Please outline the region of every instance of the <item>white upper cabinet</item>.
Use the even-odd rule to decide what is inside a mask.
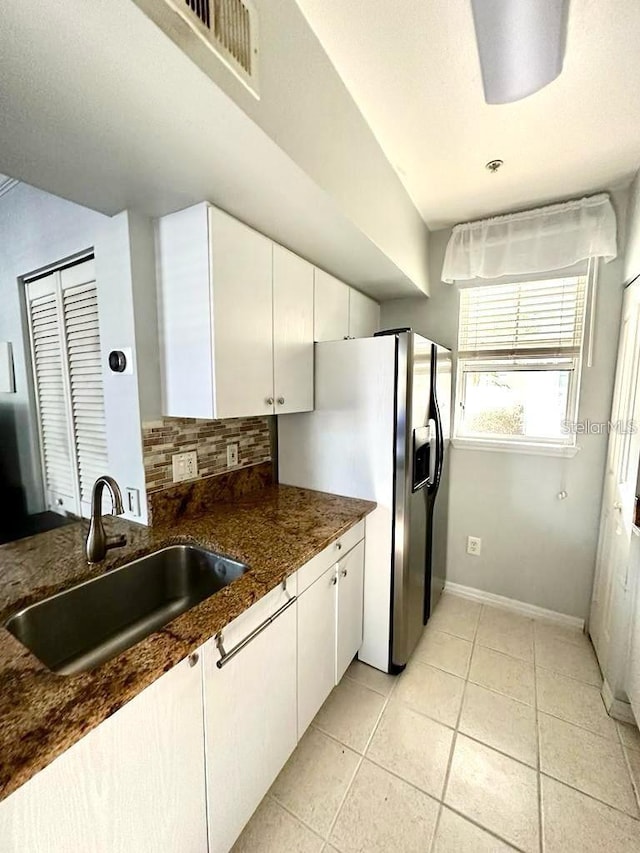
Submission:
[[[313,409],[313,378],[314,374],[313,334],[314,269],[311,265],[291,252],[274,243],[273,250],[273,286],[274,378],[275,410],[278,414],[309,411]]]
[[[378,303],[325,272],[316,268],[315,277],[314,307],[315,311],[314,324],[314,341],[327,341],[354,338],[370,337],[379,329],[380,319],[380,307]]]
[[[313,406],[313,267],[252,229],[205,202],[158,220],[158,276],[161,352],[163,372],[164,415],[181,417],[225,418],[311,410]]]
[[[320,341],[341,340],[349,336],[349,293],[350,289],[347,285],[325,272],[315,268],[315,287],[314,304],[315,308],[314,327],[314,341]]]
[[[273,413],[273,329],[272,256],[273,246],[270,240],[229,216],[213,208],[209,208],[209,226],[212,309],[214,400],[212,417],[227,418]]]
[[[354,338],[361,338],[373,336],[375,332],[379,330],[380,324],[380,306],[376,301],[354,289],[350,287],[349,292],[349,337]]]

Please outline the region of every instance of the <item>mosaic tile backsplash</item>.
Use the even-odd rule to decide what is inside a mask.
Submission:
[[[270,461],[271,455],[269,417],[248,417],[228,420],[207,420],[180,418],[168,418],[143,424],[143,446],[146,486],[148,492],[173,486],[172,454],[196,450],[198,457],[198,479],[227,471],[227,445],[233,443],[239,444],[239,468]]]

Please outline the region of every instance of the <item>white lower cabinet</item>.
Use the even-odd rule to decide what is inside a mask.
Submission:
[[[227,853],[296,746],[296,744],[358,650],[362,640],[364,548],[364,522],[359,522],[279,586],[253,605],[198,651],[166,673],[0,804],[0,848],[3,853],[155,853],[160,850],[175,853]]]
[[[336,683],[335,653],[336,641],[336,593],[337,577],[335,563],[327,570],[298,598],[298,737],[302,736]]]
[[[350,530],[344,543],[338,543],[339,552],[333,551],[332,546],[312,561],[309,566],[326,554],[333,563],[310,586],[299,594],[298,603],[298,737],[302,736],[333,688],[338,683],[362,644],[363,626],[364,540],[359,542],[336,562],[332,561],[345,545],[350,546],[353,534]],[[306,566],[299,571],[300,578],[304,577]],[[361,528],[353,528],[354,533],[361,532]]]
[[[0,804],[0,849],[5,853],[155,853],[160,850],[175,853],[202,853],[207,843],[203,738],[201,662],[194,657],[181,662],[84,737]]]
[[[219,668],[221,655],[213,639],[204,646],[204,706],[209,837],[209,853],[227,853],[297,744],[296,697],[296,604],[286,607],[290,596],[295,594],[295,583],[289,578],[286,592],[280,585],[227,627],[223,633],[223,648],[228,654],[282,608],[286,608],[242,647]]]
[[[336,683],[340,681],[354,657],[362,645],[363,633],[364,556],[364,539],[338,563],[337,579],[337,626],[336,649]]]

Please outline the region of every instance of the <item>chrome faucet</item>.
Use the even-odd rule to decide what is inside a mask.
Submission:
[[[104,475],[98,478],[95,482],[92,489],[90,525],[86,542],[86,558],[89,563],[97,563],[104,559],[108,549],[122,546],[126,544],[126,536],[120,535],[108,541],[102,521],[102,495],[104,487],[108,487],[112,500],[112,515],[122,515],[124,511],[121,492],[117,483],[112,477]]]

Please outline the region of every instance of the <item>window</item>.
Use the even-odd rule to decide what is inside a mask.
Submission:
[[[25,295],[30,336],[32,368],[37,409],[42,467],[46,505],[50,510],[89,516],[91,489],[95,479],[106,472],[108,463],[96,284],[93,258],[82,262],[25,282]]]
[[[586,302],[586,276],[561,278],[467,288],[461,291],[458,355],[458,409],[455,435],[460,438],[499,444],[575,445],[575,435],[568,424],[576,418]]]

